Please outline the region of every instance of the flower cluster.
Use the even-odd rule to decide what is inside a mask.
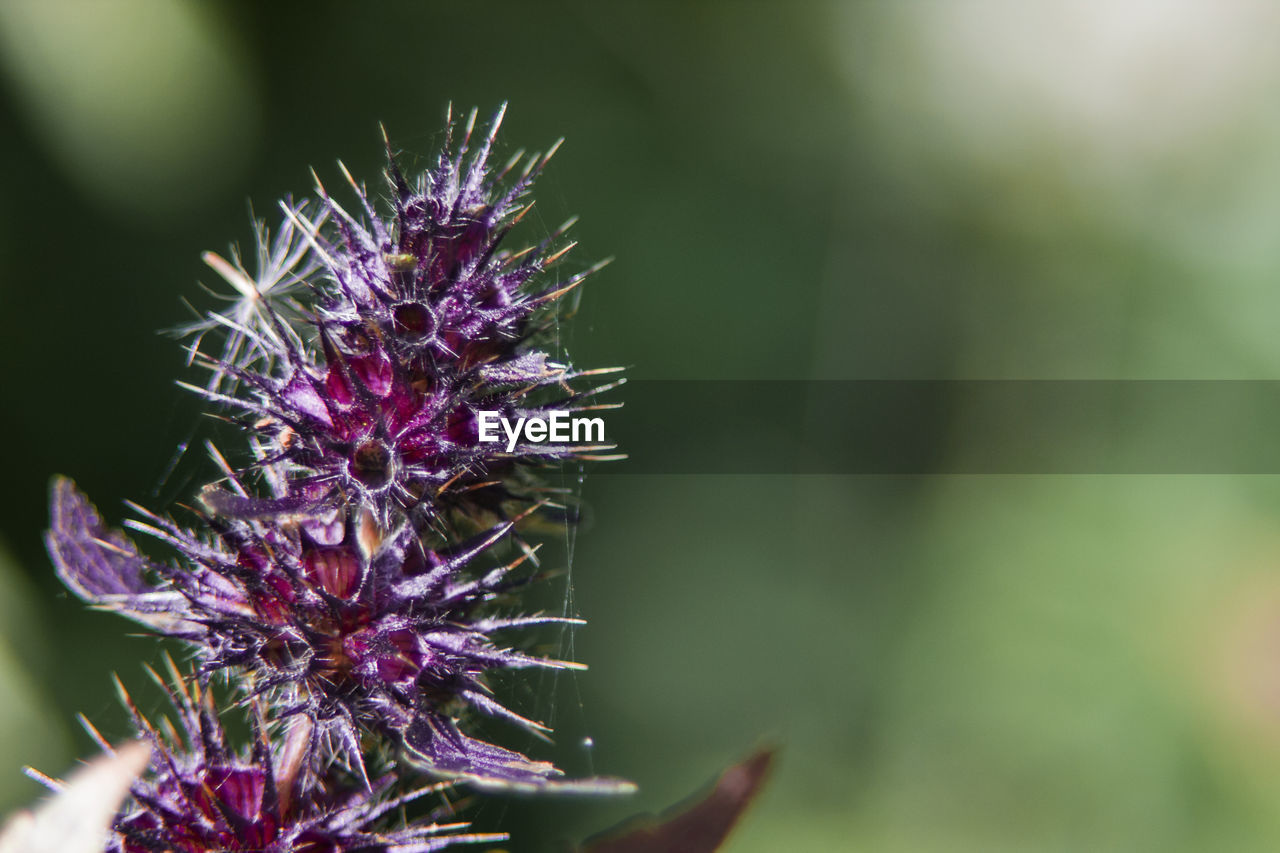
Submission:
[[[252,744],[243,754],[230,748],[210,691],[197,683],[187,684],[170,663],[172,686],[167,688],[179,725],[162,734],[136,707],[122,687],[121,696],[136,725],[153,747],[152,772],[134,787],[131,806],[119,819],[107,853],[151,853],[155,851],[254,851],[260,853],[328,853],[357,850],[373,853],[429,853],[456,844],[505,840],[502,834],[459,834],[466,824],[436,822],[444,814],[434,813],[418,824],[398,829],[378,829],[385,815],[445,786],[431,784],[394,796],[397,779],[390,773],[362,785],[330,775],[317,779],[307,761],[308,722],[302,717],[277,744],[268,735],[262,707],[255,702],[250,720]],[[104,749],[111,749],[91,725],[89,729]]]
[[[578,666],[520,651],[505,640],[513,629],[572,619],[519,612],[515,600],[520,587],[535,579],[536,549],[519,532],[523,521],[563,508],[538,471],[563,459],[607,459],[610,447],[567,443],[500,445],[479,441],[478,412],[494,410],[511,419],[598,408],[606,371],[577,371],[549,351],[557,303],[598,266],[558,281],[552,267],[569,249],[562,227],[537,246],[514,252],[503,241],[530,206],[526,193],[549,156],[515,157],[499,169],[490,162],[501,111],[474,149],[474,111],[456,145],[450,133],[437,164],[411,183],[388,150],[391,217],[381,218],[368,191],[343,170],[360,208],[354,216],[318,185],[318,205],[283,203],[284,221],[273,241],[260,223],[257,270],[209,253],[204,260],[237,290],[232,306],[195,323],[191,358],[211,371],[208,383],[188,386],[225,412],[249,436],[244,461],[235,466],[210,445],[223,478],[199,492],[188,523],[143,510],[126,525],[161,541],[177,556],[167,562],[146,557],[123,532],[110,529],[71,481],[59,477],[53,485],[47,544],[61,580],[79,596],[190,644],[200,662],[196,678],[176,691],[187,743],[163,747],[152,775],[134,789],[135,809],[117,823],[119,849],[430,850],[474,835],[379,835],[383,846],[357,844],[368,816],[386,812],[391,782],[371,769],[369,742],[388,745],[421,771],[486,789],[622,791],[630,785],[610,779],[565,781],[557,768],[467,734],[471,718],[488,715],[541,734],[546,728],[499,703],[485,679],[495,671]],[[227,752],[201,685],[221,672],[274,728],[260,725],[249,753]],[[290,773],[282,775],[267,730],[289,730]],[[358,794],[339,793],[331,775],[343,771],[359,781]],[[222,342],[215,356],[200,348],[213,337]]]

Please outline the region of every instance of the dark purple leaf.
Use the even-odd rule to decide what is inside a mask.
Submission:
[[[774,751],[766,749],[727,769],[721,776],[710,793],[669,810],[659,818],[639,818],[582,848],[581,853],[711,853],[721,846],[760,788],[766,777],[774,757]]]

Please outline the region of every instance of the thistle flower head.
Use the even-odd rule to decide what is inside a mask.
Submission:
[[[363,773],[359,733],[366,729],[395,734],[436,774],[494,785],[546,787],[560,774],[553,766],[464,737],[452,718],[466,708],[540,733],[545,727],[510,710],[493,698],[483,676],[497,670],[577,667],[568,662],[528,655],[498,643],[493,635],[504,630],[569,620],[561,617],[500,615],[489,604],[528,580],[515,574],[525,557],[478,572],[470,570],[512,526],[509,522],[448,550],[426,550],[408,525],[381,539],[370,528],[346,527],[312,519],[294,522],[205,518],[216,535],[202,536],[152,514],[130,524],[171,544],[186,559],[175,565],[149,561],[121,532],[107,529],[94,508],[69,480],[59,479],[53,488],[49,545],[61,578],[83,598],[194,644],[203,661],[203,672],[242,671],[249,675],[255,693],[270,695],[285,715],[303,715],[314,723],[316,736]]]
[[[203,671],[243,674],[246,691],[270,703],[277,717],[304,717],[316,742],[363,775],[361,734],[391,735],[427,771],[485,786],[627,790],[613,779],[564,784],[559,769],[463,734],[469,717],[486,714],[539,734],[547,729],[496,701],[486,680],[489,673],[528,668],[563,669],[575,664],[520,652],[500,639],[513,629],[574,620],[522,613],[511,603],[536,550],[514,536],[515,523],[553,503],[535,473],[550,461],[593,457],[603,448],[570,443],[504,444],[479,441],[477,412],[494,410],[514,420],[554,409],[586,410],[608,385],[591,385],[602,371],[578,371],[553,359],[547,334],[556,304],[593,270],[551,281],[564,229],[525,251],[510,251],[503,241],[526,211],[528,187],[551,155],[518,156],[496,169],[490,160],[501,111],[477,144],[473,111],[455,147],[452,127],[438,163],[411,183],[388,152],[392,212],[384,222],[365,188],[346,175],[360,210],[352,216],[320,186],[319,211],[312,219],[305,204],[283,204],[285,222],[271,246],[259,249],[259,271],[206,257],[243,297],[227,312],[211,314],[203,331],[224,330],[223,345],[215,356],[191,350],[213,374],[207,386],[187,386],[236,415],[249,437],[246,461],[238,470],[210,445],[223,479],[200,492],[193,528],[140,508],[130,527],[159,539],[177,554],[170,562],[150,560],[123,533],[111,530],[69,480],[54,481],[48,546],[63,582],[91,603],[116,610],[194,646]],[[515,541],[515,557],[499,559],[506,541]]]
[[[195,682],[185,683],[177,674],[170,695],[177,722],[158,729],[138,711],[122,688],[121,694],[139,732],[153,747],[150,772],[132,786],[130,801],[115,822],[108,853],[204,853],[210,851],[257,853],[336,853],[357,850],[373,853],[427,853],[460,844],[505,840],[505,834],[463,834],[466,823],[437,823],[444,811],[407,826],[390,826],[389,816],[412,801],[442,789],[438,784],[395,795],[395,776],[385,775],[367,786],[341,774],[336,767],[316,767],[305,737],[285,737],[280,745],[272,745],[260,713],[251,718],[252,744],[246,751],[231,748],[208,689]],[[92,727],[85,724],[104,749],[111,749]]]
[[[505,517],[539,499],[523,473],[551,461],[591,455],[604,448],[561,443],[523,444],[510,450],[480,441],[476,415],[483,408],[514,418],[537,415],[549,408],[576,410],[590,406],[602,388],[582,386],[601,371],[575,371],[544,349],[556,302],[575,289],[597,266],[562,280],[547,280],[550,269],[573,245],[559,245],[570,222],[537,245],[515,252],[503,245],[511,229],[530,208],[524,197],[551,154],[515,158],[496,170],[490,160],[501,111],[478,146],[473,149],[474,111],[455,150],[451,134],[436,166],[409,183],[389,150],[387,175],[394,209],[388,222],[379,217],[367,191],[343,170],[360,207],[354,216],[319,186],[324,213],[334,224],[328,233],[296,207],[284,207],[289,229],[306,236],[322,269],[306,328],[294,328],[266,305],[257,323],[224,316],[221,321],[243,339],[236,349],[205,360],[217,379],[229,377],[242,392],[228,395],[209,388],[195,390],[240,412],[256,436],[259,468],[270,471],[275,502],[287,511],[350,508],[370,512],[383,528],[402,519],[441,530],[457,515],[485,519]]]

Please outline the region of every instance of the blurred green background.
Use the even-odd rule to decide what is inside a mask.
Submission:
[[[163,477],[174,447],[203,430],[196,406],[172,382],[185,374],[181,348],[156,332],[189,318],[182,298],[207,308],[199,252],[250,240],[245,200],[270,217],[276,197],[310,190],[309,166],[336,183],[336,157],[372,181],[380,166],[379,121],[411,159],[435,153],[446,103],[488,111],[509,99],[503,150],[568,141],[540,183],[537,229],[579,213],[580,264],[614,254],[619,260],[589,283],[565,345],[581,365],[624,364],[642,379],[1275,378],[1280,371],[1280,8],[1266,0],[969,0],[837,3],[206,3],[193,0],[4,0],[0,5],[0,364],[5,485],[0,535],[0,802],[6,809],[37,796],[20,765],[58,771],[93,749],[72,721],[82,711],[123,737],[108,673],[139,686],[158,646],[112,615],[91,613],[59,591],[39,540],[50,474],[72,474],[117,523],[128,499],[160,506],[194,485]],[[757,743],[783,747],[775,778],[727,849],[732,853],[790,850],[1275,850],[1280,837],[1280,487],[1275,476],[762,477],[600,475],[584,485],[594,521],[574,538],[569,584],[542,594],[589,619],[565,650],[592,670],[547,688],[521,687],[520,708],[557,725],[559,747],[540,756],[637,780],[642,793],[627,802],[494,801],[476,811],[477,822],[517,832],[512,851],[541,851],[685,796]],[[1246,442],[1278,440],[1261,426]],[[973,438],[955,426],[956,453]]]

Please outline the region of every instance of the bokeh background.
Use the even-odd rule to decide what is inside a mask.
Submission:
[[[94,750],[73,722],[82,711],[123,737],[109,672],[146,693],[140,663],[159,654],[122,619],[89,612],[58,589],[40,543],[49,475],[72,474],[117,523],[128,499],[162,507],[191,485],[165,473],[175,447],[207,426],[173,379],[186,376],[180,346],[159,333],[211,304],[199,252],[251,239],[245,203],[270,216],[279,195],[310,190],[309,166],[337,184],[336,157],[372,181],[380,167],[379,121],[411,159],[435,152],[446,103],[488,111],[509,99],[503,150],[568,141],[540,183],[537,230],[579,213],[580,265],[611,254],[619,260],[589,283],[565,345],[580,364],[625,364],[641,379],[1270,379],[1280,375],[1280,10],[1271,0],[919,0],[915,2],[448,3],[207,3],[194,0],[2,0],[0,15],[0,431],[4,476],[0,533],[0,804],[7,809],[38,796],[21,764],[57,771]],[[1280,838],[1280,482],[1273,476],[646,476],[599,472],[583,486],[592,519],[554,559],[571,566],[567,583],[543,594],[590,619],[563,649],[592,670],[526,695],[522,707],[558,726],[555,750],[511,740],[571,767],[635,778],[642,793],[625,803],[495,801],[476,810],[477,822],[517,832],[512,851],[541,851],[685,796],[758,743],[783,748],[771,785],[726,849],[730,851],[1275,850]],[[1280,439],[1262,424],[1239,440],[1263,445]],[[978,438],[954,425],[955,453]]]

